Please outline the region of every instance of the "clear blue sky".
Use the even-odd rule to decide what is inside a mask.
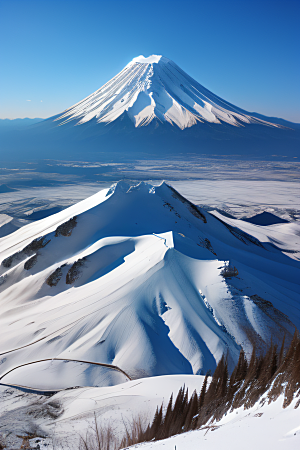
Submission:
[[[140,55],[161,54],[171,59],[190,75],[210,90],[230,102],[247,110],[300,122],[300,0],[294,0],[197,0],[146,0],[0,0],[0,118],[48,117],[62,111],[95,91],[116,74],[134,57]]]

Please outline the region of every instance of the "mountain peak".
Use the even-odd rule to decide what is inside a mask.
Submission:
[[[148,64],[159,63],[161,59],[167,59],[160,55],[150,55],[149,57],[145,57],[142,55],[139,56],[134,58],[133,59],[128,65],[129,66],[135,63]]]
[[[55,119],[62,125],[72,121],[75,125],[81,125],[96,118],[96,123],[102,123],[106,124],[114,122],[122,116],[128,116],[135,127],[146,127],[153,121],[174,125],[182,130],[204,122],[219,124],[226,123],[236,127],[243,127],[247,124],[258,123],[270,126],[277,126],[254,117],[248,113],[228,103],[216,96],[194,80],[172,61],[160,55],[152,55],[148,57],[141,55],[132,60],[123,70],[97,91],[85,99],[65,111]]]

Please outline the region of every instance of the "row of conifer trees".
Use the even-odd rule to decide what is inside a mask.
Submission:
[[[163,405],[157,409],[152,424],[144,431],[140,431],[139,442],[164,439],[176,434],[199,428],[208,423],[220,420],[226,413],[239,407],[250,408],[266,393],[265,401],[271,402],[277,399],[280,394],[284,393],[284,400],[283,407],[289,406],[296,394],[299,398],[295,406],[299,407],[300,401],[300,341],[299,332],[295,331],[293,338],[286,352],[284,339],[280,349],[272,343],[266,353],[258,356],[254,347],[249,364],[242,349],[240,353],[239,360],[231,375],[228,372],[227,362],[224,356],[220,360],[210,381],[210,374],[206,375],[199,395],[195,390],[190,397],[187,389],[181,387],[173,404],[173,394],[169,401],[167,408],[164,413]]]
[[[244,351],[240,351],[239,360],[230,376],[226,359],[223,355],[211,377],[209,372],[205,377],[200,392],[194,391],[191,396],[185,386],[180,389],[174,401],[172,393],[166,410],[162,404],[157,410],[152,422],[146,429],[138,418],[126,429],[126,433],[121,442],[117,444],[110,429],[103,434],[103,429],[99,435],[98,427],[96,426],[97,434],[95,442],[100,444],[100,434],[102,443],[106,442],[107,446],[103,445],[94,446],[88,445],[88,439],[82,439],[82,448],[86,450],[97,449],[121,449],[128,446],[147,441],[164,439],[177,434],[207,426],[220,420],[226,413],[242,406],[246,409],[252,407],[258,400],[271,403],[277,399],[279,395],[284,394],[283,407],[287,407],[295,397],[299,397],[295,405],[296,409],[300,404],[300,333],[296,331],[289,346],[285,349],[285,340],[284,338],[280,349],[272,343],[264,355],[258,355],[254,347],[249,363],[247,361]]]

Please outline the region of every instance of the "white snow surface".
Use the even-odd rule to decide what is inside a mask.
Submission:
[[[128,115],[135,127],[148,126],[154,119],[162,122],[167,122],[182,129],[190,127],[200,122],[206,122],[219,124],[223,122],[235,126],[241,126],[252,123],[258,123],[274,127],[280,126],[256,118],[213,94],[180,69],[174,62],[163,56],[152,55],[147,58],[141,55],[133,60],[119,73],[94,93],[65,111],[55,119],[62,125],[74,120],[76,125],[80,125],[94,119],[98,123],[110,123],[121,117],[124,113]]]
[[[28,223],[28,220],[15,218],[10,216],[6,214],[0,214],[0,238],[9,234],[13,232]]]
[[[139,416],[145,426],[152,421],[156,408],[162,404],[166,407],[169,401],[171,394],[176,397],[179,390],[184,385],[189,389],[190,396],[195,389],[198,393],[201,389],[204,377],[192,375],[169,375],[165,376],[144,378],[116,386],[96,388],[77,389],[68,391],[63,391],[52,397],[52,401],[59,401],[64,409],[63,415],[56,421],[55,430],[57,436],[64,437],[64,441],[68,443],[72,442],[72,434],[75,444],[79,434],[84,435],[87,429],[87,424],[93,425],[95,415],[103,428],[108,425],[112,426],[116,435],[122,438],[125,432],[124,423],[130,424],[132,420]],[[73,436],[75,428],[77,436]],[[49,424],[49,431],[51,431],[51,425]]]
[[[176,396],[180,388],[185,385],[191,395],[195,389],[198,393],[201,389],[204,377],[196,375],[168,375],[166,376],[143,378],[109,387],[87,387],[61,391],[49,398],[32,393],[22,392],[22,390],[0,384],[0,401],[1,405],[0,416],[0,433],[4,433],[10,430],[16,435],[21,434],[24,429],[30,429],[30,424],[32,417],[28,412],[31,405],[39,404],[44,414],[35,414],[34,421],[35,425],[39,426],[49,438],[40,441],[40,447],[44,448],[44,443],[49,443],[48,450],[78,449],[80,436],[84,437],[89,429],[94,426],[94,419],[95,415],[100,426],[104,428],[109,424],[112,428],[115,435],[120,438],[124,437],[125,428],[124,424],[128,425],[139,416],[145,426],[153,419],[156,408],[162,404],[166,406],[172,393]],[[55,420],[45,414],[46,406],[49,402],[54,403],[59,402],[63,413]],[[36,440],[32,440],[33,448]]]
[[[271,338],[281,340],[284,333],[289,337],[300,324],[299,263],[283,253],[284,248],[270,245],[259,231],[262,227],[246,224],[247,235],[239,227],[229,228],[229,224],[191,204],[165,183],[157,187],[143,182],[135,186],[120,182],[54,215],[25,226],[0,240],[1,253],[0,260],[16,255],[10,267],[0,266],[0,372],[1,382],[43,389],[58,389],[74,386],[101,386],[114,385],[143,377],[170,374],[201,374],[213,369],[224,352],[228,353],[229,365],[236,363],[241,345],[249,355],[254,343],[259,347],[269,343]],[[26,271],[24,264],[30,257],[16,254],[41,235],[50,242],[38,251],[36,264]],[[56,228],[76,215],[77,224],[70,236],[55,236]],[[66,284],[66,275],[74,263],[86,257],[73,284]],[[61,266],[61,277],[56,286],[49,287],[44,281]],[[222,271],[227,264],[238,269],[238,277],[223,278]]]
[[[61,391],[49,399],[0,385],[1,417],[2,432],[10,429],[18,436],[25,427],[29,428],[31,417],[28,412],[36,403],[44,412],[48,403],[60,402],[63,413],[55,420],[45,414],[35,414],[34,421],[48,437],[39,441],[41,449],[46,443],[49,450],[77,449],[81,435],[85,437],[87,432],[91,432],[94,427],[94,416],[102,429],[110,425],[116,437],[123,438],[125,430],[125,423],[128,427],[133,419],[140,418],[143,424],[147,425],[153,418],[156,408],[162,404],[166,407],[173,392],[173,399],[184,384],[191,396],[194,390],[200,392],[204,376],[186,375],[169,375],[141,379],[109,387],[91,387]],[[220,421],[208,424],[199,430],[177,435],[165,440],[135,445],[129,448],[144,450],[175,450],[199,450],[218,450],[222,448],[236,450],[268,449],[281,450],[295,450],[299,448],[300,440],[299,409],[294,409],[297,397],[286,409],[282,409],[283,395],[271,404],[258,402],[251,408],[246,410],[242,407],[226,414]],[[16,437],[9,435],[9,439],[17,441]],[[34,448],[36,439],[30,440]]]
[[[130,449],[149,450],[199,450],[218,450],[221,448],[233,450],[264,450],[268,449],[277,450],[294,450],[299,449],[300,443],[299,409],[294,409],[296,398],[288,408],[282,409],[283,399],[281,395],[276,402],[269,404],[267,402],[262,406],[258,402],[250,409],[244,410],[242,407],[224,416],[220,421],[209,424],[198,431],[193,431],[182,434],[160,441],[131,446]]]

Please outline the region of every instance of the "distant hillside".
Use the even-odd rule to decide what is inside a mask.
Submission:
[[[15,129],[24,129],[22,128],[38,123],[45,119],[39,118],[26,118],[22,119],[18,118],[16,119],[0,119],[0,130],[4,130],[6,129],[10,130]]]
[[[0,185],[0,194],[3,193],[7,193],[17,191],[17,189],[11,188],[5,184],[1,184],[3,185]]]

